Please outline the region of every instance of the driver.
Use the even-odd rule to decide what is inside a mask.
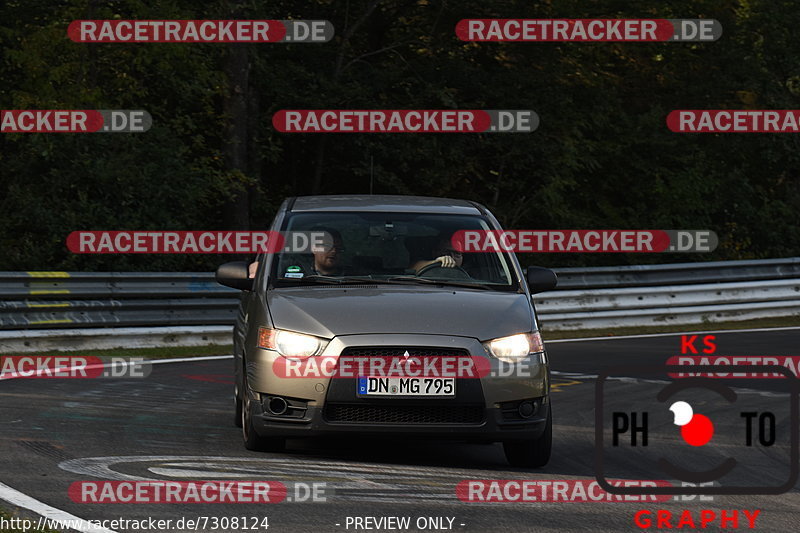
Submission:
[[[452,268],[461,267],[463,260],[463,253],[453,248],[450,238],[443,237],[438,242],[431,254],[436,258],[432,260],[419,260],[412,264],[410,268],[413,268],[416,274],[426,267],[439,262],[443,268]]]
[[[342,275],[343,273],[341,262],[342,254],[345,250],[341,234],[336,230],[332,228],[316,228],[312,231],[320,232],[324,231],[331,235],[333,241],[331,247],[325,247],[313,250],[314,264],[312,269],[313,274],[324,275]]]
[[[342,275],[343,273],[341,262],[342,254],[345,250],[341,234],[337,230],[330,228],[315,228],[309,231],[316,232],[327,232],[333,239],[332,246],[312,250],[313,261],[304,261],[297,267],[308,275]],[[259,261],[253,261],[248,268],[248,273],[250,278],[254,278],[259,265]]]

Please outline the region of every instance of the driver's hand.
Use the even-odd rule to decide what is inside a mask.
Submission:
[[[444,268],[455,268],[456,264],[455,260],[449,255],[444,255],[437,258],[433,261],[440,262]]]

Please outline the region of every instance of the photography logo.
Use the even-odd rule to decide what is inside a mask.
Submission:
[[[681,436],[686,443],[695,446],[702,446],[708,443],[713,436],[714,430],[713,424],[707,416],[700,414],[695,415],[691,405],[686,402],[678,401],[671,405],[669,409],[674,415],[674,424],[681,427]]]
[[[782,494],[792,489],[797,482],[800,466],[798,412],[798,380],[790,370],[778,365],[734,365],[725,367],[732,378],[686,377],[667,381],[669,375],[695,375],[720,369],[712,365],[665,365],[618,367],[607,370],[599,375],[595,389],[596,411],[595,429],[596,477],[601,487],[609,493],[639,495],[648,494],[699,495],[734,494]],[[667,487],[623,487],[613,485],[609,480],[626,476],[652,480],[667,479],[682,481]],[[774,372],[775,379],[761,380],[758,389],[738,388],[748,386],[732,374],[742,372]]]

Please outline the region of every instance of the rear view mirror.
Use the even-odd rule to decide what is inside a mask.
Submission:
[[[249,277],[248,262],[238,261],[236,262],[229,262],[222,265],[217,268],[215,276],[216,281],[222,285],[241,290],[251,290],[253,285],[253,278]]]
[[[408,235],[408,226],[404,224],[396,224],[390,221],[386,221],[383,225],[371,225],[369,229],[369,233],[371,237],[379,237],[385,241],[390,241],[394,240],[399,236],[403,236]]]
[[[533,266],[527,268],[526,275],[527,282],[531,293],[534,294],[554,289],[557,285],[557,277],[554,271],[546,268]]]

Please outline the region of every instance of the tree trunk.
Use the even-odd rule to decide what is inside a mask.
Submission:
[[[229,46],[225,66],[228,82],[228,89],[224,103],[224,111],[227,118],[227,142],[225,152],[225,168],[231,174],[247,174],[248,158],[248,118],[249,66],[248,49],[246,44],[234,43]],[[223,222],[226,229],[249,229],[249,186],[240,184],[226,203],[223,213]]]
[[[345,29],[334,66],[332,81],[334,85],[338,84],[340,78],[345,67],[344,60],[350,44],[350,39],[359,27],[364,24],[379,4],[381,0],[373,0],[354,23]],[[315,156],[314,173],[312,177],[312,181],[311,194],[318,194],[322,192],[322,186],[324,169],[324,165],[328,136],[326,135],[321,135],[318,141]]]
[[[259,138],[260,94],[257,88],[251,86],[248,91],[247,108],[247,126],[248,136],[247,145],[248,169],[250,173],[262,186],[260,188],[253,184],[247,188],[248,198],[248,206],[251,216],[250,223],[255,222],[261,224],[265,221],[253,221],[254,212],[259,212],[254,208],[262,200],[260,192],[268,190],[267,185],[262,175],[263,163],[262,151],[259,148]]]

